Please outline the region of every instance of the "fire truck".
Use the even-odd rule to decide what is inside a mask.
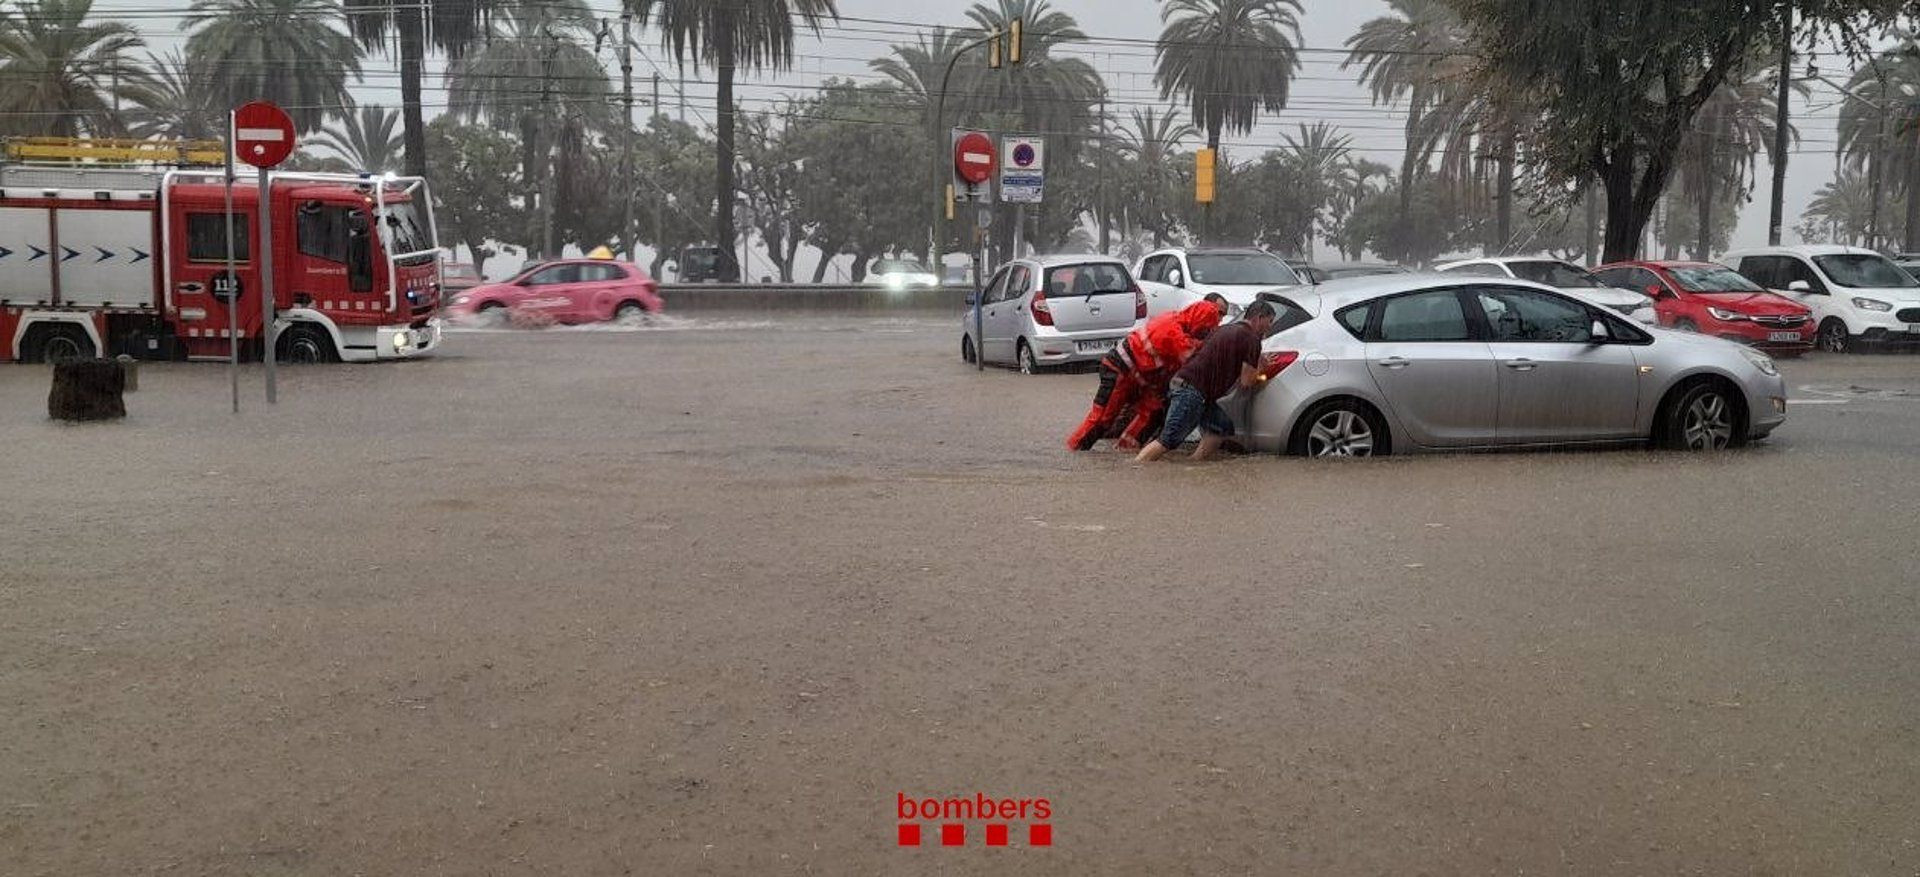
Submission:
[[[241,175],[232,188],[232,267],[229,271],[227,194],[222,167],[225,145],[150,141],[85,141],[36,138],[10,141],[0,171],[0,361],[40,361],[126,354],[145,359],[226,360],[237,329],[240,356],[253,360],[265,355],[258,186]],[[276,357],[289,362],[371,361],[419,356],[440,345],[440,255],[428,187],[424,178],[273,171],[265,195],[270,201]]]

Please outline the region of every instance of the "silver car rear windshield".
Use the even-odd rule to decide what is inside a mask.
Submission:
[[[1134,286],[1131,276],[1123,266],[1115,263],[1094,263],[1056,267],[1048,270],[1045,292],[1048,296],[1058,297],[1132,293]]]

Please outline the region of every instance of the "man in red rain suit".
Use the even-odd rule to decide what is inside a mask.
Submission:
[[[1089,414],[1067,440],[1069,450],[1090,450],[1098,440],[1105,437],[1122,414],[1131,407],[1135,414],[1116,444],[1121,449],[1137,448],[1140,439],[1164,405],[1168,381],[1205,336],[1219,325],[1227,304],[1222,296],[1210,294],[1207,298],[1182,309],[1158,315],[1127,336],[1100,362],[1100,382]]]

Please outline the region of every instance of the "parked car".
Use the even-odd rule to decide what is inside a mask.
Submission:
[[[914,261],[897,259],[877,259],[873,264],[865,278],[866,284],[886,287],[890,289],[901,290],[912,288],[935,288],[941,285],[939,277],[926,267]]]
[[[442,291],[443,297],[450,297],[485,283],[484,279],[476,267],[469,263],[443,262],[441,273]]]
[[[1409,274],[1414,272],[1410,269],[1400,265],[1388,263],[1333,263],[1314,267],[1321,276],[1316,282],[1325,282],[1334,280],[1394,274]]]
[[[1300,286],[1304,281],[1285,261],[1267,252],[1251,248],[1172,248],[1150,253],[1141,260],[1137,272],[1148,296],[1149,312],[1154,315],[1179,309],[1212,293],[1220,293],[1229,303],[1228,320],[1234,319],[1261,292]]]
[[[537,318],[566,324],[637,319],[664,310],[656,282],[635,264],[611,260],[575,259],[534,264],[505,282],[478,286],[454,297],[448,311],[451,315],[489,321],[505,320],[512,312],[541,315]]]
[[[1737,446],[1772,433],[1785,419],[1786,387],[1773,361],[1761,351],[1713,337],[1639,325],[1615,311],[1552,288],[1514,279],[1423,275],[1395,275],[1357,279],[1273,296],[1284,312],[1298,311],[1308,318],[1269,337],[1262,346],[1268,357],[1262,389],[1232,396],[1222,404],[1251,448],[1312,456],[1365,456],[1444,449],[1652,441],[1664,447],[1705,450]]]
[[[1723,259],[1755,284],[1788,297],[1809,307],[1817,327],[1817,345],[1826,352],[1846,352],[1868,347],[1920,345],[1920,281],[1880,254],[1863,248],[1830,245],[1802,245],[1739,250],[1726,255]]]
[[[1436,272],[1486,277],[1506,277],[1526,280],[1555,288],[1595,304],[1612,309],[1644,324],[1653,325],[1658,321],[1651,299],[1642,292],[1608,286],[1580,267],[1562,260],[1543,257],[1487,257],[1452,262],[1436,266]]]
[[[1798,356],[1813,348],[1816,330],[1809,308],[1789,298],[1768,292],[1728,267],[1712,263],[1677,261],[1628,261],[1601,267],[1593,273],[1603,281],[1619,288],[1642,290],[1654,299],[1659,325],[1686,331],[1700,332],[1765,349],[1775,355]]]
[[[720,280],[721,259],[722,253],[718,246],[706,245],[690,245],[684,247],[677,264],[678,272],[678,282],[688,284],[715,282]]]
[[[978,351],[987,363],[1010,364],[1027,374],[1039,373],[1044,367],[1099,360],[1148,315],[1146,297],[1123,262],[1103,256],[1061,255],[1020,258],[1000,267],[989,279],[979,306],[984,338],[977,341],[973,301],[963,316],[961,350],[964,361],[974,362]]]

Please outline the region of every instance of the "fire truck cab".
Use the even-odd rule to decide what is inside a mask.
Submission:
[[[150,359],[227,359],[237,325],[240,355],[250,360],[264,354],[265,339],[258,185],[237,181],[232,189],[232,268],[229,272],[227,192],[220,169],[109,167],[73,161],[64,165],[0,164],[0,362],[127,354]],[[269,186],[277,357],[292,362],[365,361],[412,357],[433,351],[441,342],[439,250],[427,186],[423,179],[275,172]]]

